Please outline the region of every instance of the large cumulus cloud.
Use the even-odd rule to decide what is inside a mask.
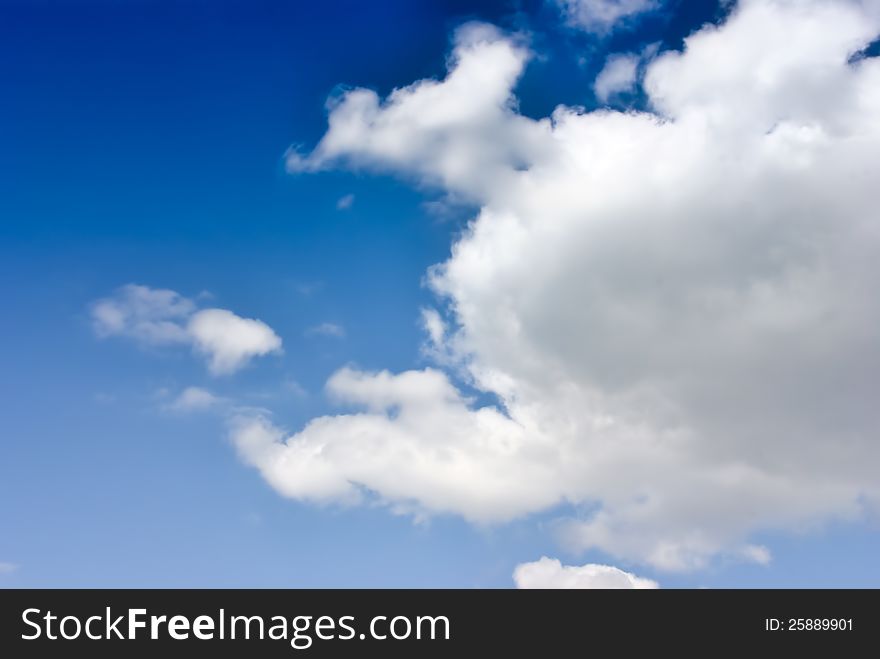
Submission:
[[[290,437],[265,419],[240,419],[233,434],[241,452],[282,493],[298,499],[354,501],[367,497],[416,514],[454,513],[479,522],[501,521],[568,502],[590,511],[557,526],[562,540],[575,549],[598,548],[623,558],[669,569],[694,569],[722,551],[765,560],[767,550],[747,544],[757,530],[806,528],[832,518],[857,518],[878,503],[879,417],[874,397],[880,383],[880,296],[880,240],[876,188],[880,170],[880,60],[855,56],[880,33],[880,7],[876,1],[752,0],[742,2],[722,26],[707,26],[688,38],[684,51],[663,53],[647,66],[643,83],[652,113],[557,108],[552,117],[537,121],[518,114],[513,89],[530,55],[520,40],[486,26],[468,26],[459,33],[446,79],[416,82],[381,100],[371,90],[353,90],[331,105],[328,131],[312,154],[290,154],[289,167],[297,172],[345,165],[390,171],[477,201],[481,209],[446,261],[429,270],[428,280],[444,313],[427,312],[431,354],[472,386],[497,396],[500,406],[476,407],[440,369],[393,374],[343,370],[330,381],[329,390],[363,412],[318,418]]]

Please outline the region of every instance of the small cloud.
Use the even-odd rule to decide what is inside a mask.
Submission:
[[[305,332],[305,336],[322,336],[334,338],[345,338],[346,334],[345,328],[340,325],[330,322],[325,322],[309,328]]]
[[[93,397],[94,401],[99,404],[105,405],[114,403],[116,400],[116,395],[110,393],[102,392],[96,392]]]
[[[631,24],[636,17],[661,6],[665,0],[556,0],[557,4],[561,9],[566,21],[569,25],[597,35],[607,35],[619,27]]]
[[[240,369],[254,357],[281,352],[282,341],[278,335],[265,323],[257,319],[244,318],[224,309],[205,309],[194,314],[187,325],[187,330],[196,349],[206,357],[209,371],[215,375],[229,374]]]
[[[19,566],[16,564],[9,562],[0,562],[0,574],[10,574],[18,570]]]
[[[428,335],[430,341],[433,347],[440,347],[444,342],[447,330],[446,324],[436,309],[430,308],[423,308],[421,311],[421,319],[423,328]]]
[[[200,387],[191,386],[183,390],[172,402],[165,406],[165,409],[174,412],[188,412],[203,411],[214,407],[224,402],[224,399],[213,394],[209,391]]]
[[[94,331],[100,339],[115,336],[127,337],[142,345],[159,346],[188,345],[205,358],[210,372],[215,375],[229,374],[243,367],[255,357],[281,352],[282,341],[272,328],[260,320],[241,317],[226,309],[211,308],[199,310],[193,301],[171,290],[150,288],[142,285],[129,284],[117,290],[113,296],[99,300],[90,306]]]
[[[654,581],[636,576],[612,566],[593,564],[588,564],[581,566],[563,566],[558,559],[552,559],[545,556],[534,562],[523,563],[516,566],[513,576],[517,588],[522,589],[656,589],[660,586]]]
[[[747,560],[763,566],[769,565],[772,560],[772,554],[766,546],[760,545],[746,545],[741,552],[742,556]]]
[[[166,289],[157,289],[135,284],[128,284],[118,289],[113,296],[96,301],[91,307],[91,312],[94,331],[101,338],[122,335],[127,336],[143,344],[152,345],[185,344],[190,341],[183,322],[195,312],[195,306],[193,302],[174,291]]]
[[[347,210],[351,208],[354,202],[355,198],[353,194],[346,194],[337,201],[336,206],[337,210]]]
[[[594,89],[597,99],[604,104],[613,96],[633,90],[636,84],[639,61],[639,56],[631,54],[617,54],[609,57],[604,67],[598,75],[594,84]]]

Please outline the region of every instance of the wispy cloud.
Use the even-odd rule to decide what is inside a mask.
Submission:
[[[346,194],[337,201],[336,206],[337,210],[346,210],[350,209],[353,205],[355,198],[354,194]]]
[[[340,339],[346,337],[346,332],[343,326],[330,322],[324,322],[311,327],[305,330],[305,336],[322,336]]]
[[[305,298],[311,297],[324,288],[324,281],[293,281],[291,285],[295,293]]]
[[[172,401],[163,407],[167,410],[178,413],[193,412],[209,410],[227,402],[226,399],[218,396],[205,389],[195,386],[191,386],[186,388]]]
[[[563,13],[568,24],[583,30],[601,35],[606,35],[621,26],[625,26],[642,14],[658,8],[663,4],[664,0],[556,0]]]

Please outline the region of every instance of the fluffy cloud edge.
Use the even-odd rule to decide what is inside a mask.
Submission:
[[[513,574],[514,583],[518,589],[658,589],[659,585],[656,581],[640,577],[612,566],[599,564],[588,564],[577,566],[563,565],[559,559],[542,556],[539,560],[520,564],[515,567]]]

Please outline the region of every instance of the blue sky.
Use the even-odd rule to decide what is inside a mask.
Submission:
[[[462,193],[418,169],[355,149],[325,163],[315,154],[306,172],[287,172],[285,154],[292,143],[307,155],[327,133],[327,97],[342,98],[354,86],[375,90],[380,97],[423,78],[443,79],[456,29],[477,20],[528,40],[531,58],[515,88],[518,117],[545,118],[560,104],[596,109],[594,82],[610,54],[679,51],[683,38],[707,22],[721,23],[731,7],[713,1],[671,2],[600,30],[579,25],[553,2],[233,2],[229,1],[21,2],[0,2],[0,289],[5,308],[1,342],[0,587],[511,587],[514,567],[547,555],[570,565],[610,564],[671,587],[880,586],[876,557],[880,536],[875,509],[816,505],[797,519],[762,519],[719,534],[695,569],[669,569],[624,542],[572,547],[556,534],[560,519],[589,514],[606,492],[577,501],[570,493],[502,520],[470,522],[466,508],[438,512],[412,492],[418,511],[395,514],[393,496],[372,483],[365,505],[283,496],[240,456],[228,416],[258,408],[288,434],[299,431],[312,419],[357,408],[324,393],[326,380],[346,365],[368,372],[437,369],[477,405],[504,405],[504,394],[461,372],[462,363],[440,363],[426,352],[420,309],[435,307],[467,336],[468,324],[425,281],[429,266],[446,261],[469,221],[495,202]],[[266,324],[283,342],[283,350],[255,356],[234,373],[217,376],[188,345],[163,345],[95,333],[94,305],[130,283],[176,291],[202,309],[217,307]],[[218,402],[206,410],[174,410],[174,401],[188,386],[210,391]],[[615,109],[653,109],[637,84],[608,101]],[[772,562],[741,560],[742,542],[772,551]],[[877,477],[856,475],[852,484],[871,502]],[[877,378],[868,374],[851,386],[864,393]],[[877,337],[861,336],[869,350]]]

